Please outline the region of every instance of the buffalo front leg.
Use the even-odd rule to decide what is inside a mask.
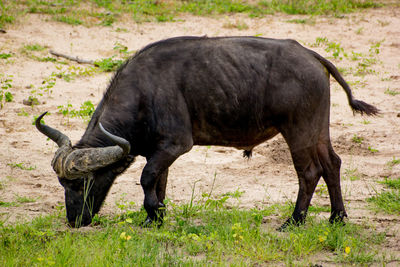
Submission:
[[[166,189],[168,173],[168,169],[166,169],[160,176],[158,179],[157,185],[156,188],[156,192],[158,200],[159,206],[157,214],[157,221],[161,224],[162,224],[165,213],[166,212],[165,207],[164,201],[166,193]]]
[[[147,226],[155,221],[162,223],[162,219],[165,211],[165,206],[163,202],[165,195],[165,191],[167,182],[168,168],[177,158],[181,153],[178,155],[172,154],[167,151],[163,150],[159,150],[147,159],[147,163],[144,168],[141,177],[141,183],[144,193],[144,207],[147,213],[147,217],[143,225],[143,226]]]
[[[298,176],[299,182],[299,190],[295,208],[291,216],[278,230],[282,231],[289,225],[298,225],[304,223],[307,213],[314,191],[323,171],[318,159],[317,148],[314,146],[309,148],[294,152],[292,150],[292,156],[294,165]]]
[[[158,204],[156,208],[155,209],[155,215],[154,217],[154,213],[150,213],[149,212],[147,208],[146,211],[148,215],[143,225],[144,226],[146,227],[150,225],[155,221],[159,224],[157,225],[162,225],[164,216],[165,214],[165,206],[164,201],[166,193],[166,189],[168,173],[168,167],[157,179],[156,189],[156,193]],[[150,198],[150,201],[155,201]],[[152,214],[153,218],[149,215]],[[145,204],[146,202],[146,197],[145,199]],[[145,206],[146,208],[146,203]]]

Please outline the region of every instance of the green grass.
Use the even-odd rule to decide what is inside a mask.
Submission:
[[[358,144],[362,144],[362,143],[364,139],[364,138],[355,134],[354,134],[352,138],[352,140],[353,142]]]
[[[18,203],[14,202],[8,202],[0,201],[0,207],[13,207],[18,206]]]
[[[80,108],[79,110],[75,110],[72,105],[73,104],[68,103],[67,105],[61,105],[57,107],[60,114],[61,114],[65,117],[70,118],[78,117],[86,121],[88,123],[95,110],[95,106],[92,102],[88,100],[81,104]]]
[[[73,25],[79,25],[83,24],[82,20],[79,19],[74,16],[67,16],[64,15],[60,16],[56,16],[55,15],[54,20],[68,24]]]
[[[36,202],[36,199],[24,196],[16,195],[16,202],[21,203],[31,203]]]
[[[120,59],[114,59],[114,57],[109,57],[111,58],[106,58],[99,60],[95,61],[94,64],[97,67],[102,71],[107,72],[111,72],[116,70],[122,65],[124,61]]]
[[[0,1],[0,29],[2,29],[6,24],[10,24],[14,22],[15,20],[16,14],[15,14],[18,9],[14,1]]]
[[[345,177],[351,181],[361,180],[360,179],[360,174],[357,168],[348,168],[344,170],[345,172],[345,176],[343,177]]]
[[[44,47],[39,44],[29,44],[31,45],[26,45],[22,48],[25,49],[27,51],[41,51],[45,50],[45,47]]]
[[[400,94],[400,92],[395,90],[390,90],[392,89],[387,88],[384,93],[392,96],[396,96],[396,95]]]
[[[353,12],[358,9],[376,7],[381,5],[373,1],[357,1],[349,0],[351,1],[335,0],[328,1],[324,0],[299,0],[295,1],[289,0],[277,0],[267,1],[266,0],[259,2],[263,5],[277,11],[290,14],[312,14],[316,15],[327,14],[348,13]]]
[[[8,53],[0,53],[0,59],[7,59],[11,57],[12,57],[12,55]]]
[[[385,178],[385,180],[379,183],[385,184],[387,188],[381,192],[376,192],[376,196],[374,196],[368,199],[369,202],[373,203],[376,208],[381,211],[385,211],[386,213],[398,215],[400,214],[400,176],[399,178],[393,179]]]
[[[119,20],[126,15],[130,16],[134,21],[139,22],[153,21],[160,22],[176,21],[178,16],[183,13],[187,13],[199,16],[205,16],[236,13],[243,13],[247,14],[251,17],[260,17],[266,14],[272,14],[278,12],[290,14],[303,14],[312,15],[349,13],[362,9],[382,6],[382,4],[371,0],[301,0],[297,1],[289,0],[263,0],[259,1],[229,0],[208,0],[186,1],[171,0],[167,1],[149,1],[145,0],[127,1],[120,0],[116,1],[95,0],[85,1],[80,0],[76,1],[69,0],[65,1],[58,0],[54,1],[28,0],[15,4],[14,1],[6,1],[6,3],[0,3],[0,28],[5,25],[14,22],[18,16],[29,13],[44,14],[51,16],[54,20],[73,25],[94,26],[92,25],[112,26],[114,22]]]
[[[229,206],[223,199],[232,197],[237,201],[240,196],[240,191],[212,199],[207,195],[200,201],[192,201],[187,204],[179,205],[169,202],[165,222],[163,227],[141,228],[140,224],[146,217],[145,211],[131,209],[131,205],[119,205],[121,212],[114,216],[96,216],[93,222],[94,226],[77,230],[66,228],[64,220],[64,211],[60,210],[55,214],[37,218],[30,222],[6,225],[4,220],[0,222],[0,266],[54,265],[59,266],[182,266],[228,265],[242,266],[261,265],[304,265],[308,266],[319,263],[314,259],[315,255],[323,255],[324,261],[333,264],[360,264],[367,265],[381,261],[381,245],[386,236],[366,226],[349,223],[345,225],[330,225],[326,219],[317,219],[313,214],[328,211],[328,207],[320,206],[312,207],[306,225],[298,227],[289,227],[285,233],[277,232],[272,225],[263,222],[263,218],[278,218],[283,223],[285,218],[293,210],[293,205],[273,205],[258,209],[244,210]],[[210,199],[222,205],[204,205]]]
[[[6,164],[12,168],[17,168],[23,170],[35,170],[36,168],[36,166],[28,166],[24,163],[23,162],[19,163],[12,163]]]
[[[393,155],[393,160],[392,160],[388,162],[387,163],[387,164],[389,168],[393,168],[393,166],[400,164],[400,159],[396,159]]]
[[[13,76],[12,75],[8,75],[1,73],[0,74],[0,109],[2,109],[6,102],[12,102],[14,97],[13,93],[10,92],[13,86],[12,84],[13,80]]]

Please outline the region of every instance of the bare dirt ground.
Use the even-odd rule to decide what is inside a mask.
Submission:
[[[18,197],[26,197],[35,201],[7,207],[0,207],[0,215],[10,223],[53,212],[57,205],[64,202],[63,190],[49,164],[57,147],[37,131],[32,124],[32,117],[48,110],[52,113],[44,119],[46,123],[61,130],[75,143],[85,131],[86,123],[80,118],[71,118],[68,125],[63,115],[57,113],[57,106],[71,103],[77,110],[86,99],[98,104],[112,74],[103,73],[77,78],[69,82],[57,78],[52,95],[45,95],[39,99],[46,102],[32,108],[22,103],[31,94],[32,86],[37,87],[56,70],[55,63],[35,61],[19,51],[24,45],[36,43],[59,52],[87,59],[98,59],[112,56],[116,42],[124,44],[131,50],[137,50],[151,42],[170,37],[183,35],[210,36],[245,35],[295,39],[310,48],[315,43],[317,37],[325,37],[331,42],[338,43],[351,57],[351,51],[368,55],[372,45],[380,41],[379,54],[375,55],[377,62],[369,68],[371,71],[359,76],[353,74],[361,60],[352,61],[348,58],[330,59],[340,68],[353,68],[352,73],[345,72],[345,79],[352,84],[353,92],[356,97],[376,106],[381,110],[381,115],[374,117],[353,116],[343,90],[332,79],[331,136],[335,150],[342,158],[342,189],[350,221],[355,222],[367,221],[379,231],[387,231],[389,240],[384,246],[391,251],[400,251],[400,217],[373,212],[366,199],[385,189],[378,182],[387,177],[400,178],[400,163],[390,168],[387,163],[395,157],[400,159],[400,95],[388,95],[388,90],[400,93],[400,8],[379,8],[346,15],[342,18],[335,18],[330,16],[312,17],[307,24],[294,24],[287,21],[305,17],[277,14],[258,19],[252,19],[242,15],[207,17],[182,16],[177,22],[136,24],[128,21],[109,27],[94,26],[89,28],[51,21],[46,15],[27,15],[18,23],[10,26],[5,34],[0,34],[0,52],[13,54],[12,59],[0,61],[0,73],[13,75],[12,90],[14,101],[6,104],[0,111],[0,202],[17,202]],[[215,177],[213,194],[217,195],[237,190],[244,191],[239,205],[249,208],[296,200],[298,183],[287,147],[280,135],[255,148],[251,160],[242,159],[242,152],[232,148],[216,147],[196,147],[176,161],[170,169],[167,197],[175,203],[189,203],[195,181],[195,197],[200,198],[201,193],[210,191]],[[126,201],[134,201],[139,207],[144,197],[139,182],[141,171],[145,163],[144,158],[139,158],[130,168],[117,179],[100,213],[107,214],[118,212],[115,203],[122,198]],[[311,204],[329,205],[329,198],[321,180]],[[326,52],[323,45],[311,48],[325,56],[332,57],[332,52]],[[361,144],[352,141],[354,136],[363,138]],[[238,30],[237,24],[246,24],[248,29]],[[268,222],[277,226],[283,222],[276,219]],[[30,116],[18,116],[23,108]],[[23,162],[24,169],[14,166]],[[128,31],[115,31],[119,27]]]

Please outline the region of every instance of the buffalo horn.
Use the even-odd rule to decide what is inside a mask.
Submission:
[[[130,150],[130,144],[127,140],[120,137],[114,135],[105,130],[100,122],[99,126],[102,132],[111,140],[116,144],[116,146],[76,149],[69,153],[64,160],[63,167],[64,177],[67,179],[74,179],[79,178],[83,174],[92,172],[96,170],[107,166],[120,160],[124,157],[129,154]]]
[[[41,123],[41,119],[47,114],[47,110],[37,118],[35,122],[36,128],[42,133],[48,137],[55,142],[56,142],[59,147],[61,147],[65,145],[71,145],[70,139],[65,135],[59,131]]]
[[[130,143],[125,139],[118,136],[112,134],[105,130],[101,123],[99,123],[100,130],[112,141],[117,145],[123,149],[125,155],[127,155],[130,151]]]

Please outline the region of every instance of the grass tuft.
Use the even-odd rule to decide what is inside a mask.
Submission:
[[[390,214],[400,214],[400,177],[396,179],[390,179],[386,177],[384,181],[380,182],[388,187],[383,192],[376,193],[376,195],[366,200],[372,203],[380,210]]]

